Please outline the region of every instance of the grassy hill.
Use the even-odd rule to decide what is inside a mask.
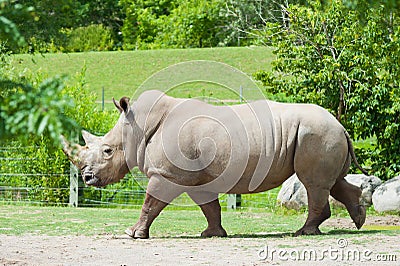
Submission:
[[[163,90],[169,89],[162,86],[171,86],[175,88],[175,92],[170,93],[176,96],[190,97],[197,96],[209,96],[228,99],[238,99],[236,94],[226,94],[226,86],[234,86],[238,90],[240,86],[249,87],[249,85],[242,85],[240,80],[243,76],[237,69],[250,76],[257,71],[269,69],[271,61],[273,60],[272,49],[264,47],[239,47],[235,48],[180,49],[101,52],[59,54],[29,55],[15,55],[14,66],[17,71],[37,72],[39,71],[49,76],[60,74],[67,74],[72,82],[77,74],[86,66],[86,80],[88,88],[96,93],[99,100],[101,99],[101,91],[104,86],[106,100],[111,100],[112,96],[119,99],[122,95],[131,97],[140,86],[153,75],[151,84],[145,82],[145,89],[154,88]],[[229,67],[218,69],[223,64],[211,63],[201,68],[191,67],[188,63],[177,66],[176,64],[194,60],[208,60],[223,63],[233,67],[229,73]],[[189,76],[193,77],[192,82],[181,78]],[[223,94],[219,92],[221,88],[225,88]],[[197,76],[199,80],[193,81]],[[239,80],[234,79],[239,76]]]

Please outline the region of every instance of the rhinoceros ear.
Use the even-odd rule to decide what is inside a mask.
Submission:
[[[129,100],[131,100],[127,97],[122,97],[119,102],[119,104],[123,111],[126,113],[129,111]]]
[[[112,99],[115,106],[119,111],[121,113],[124,111],[121,106],[115,99],[114,96]]]

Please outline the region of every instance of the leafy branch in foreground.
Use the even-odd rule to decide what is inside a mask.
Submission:
[[[12,136],[17,136],[28,137],[33,134],[39,136],[43,134],[48,135],[53,141],[58,142],[60,136],[63,132],[68,131],[72,128],[77,126],[73,120],[64,115],[66,109],[73,107],[73,100],[62,93],[64,86],[65,79],[57,77],[45,80],[36,87],[31,84],[11,81],[6,79],[0,81],[0,86],[6,88],[0,96],[2,103],[0,110],[0,119],[2,126],[0,129],[0,140]]]
[[[17,26],[12,19],[14,17],[19,17],[25,19],[25,20],[32,15],[34,11],[34,7],[26,7],[21,4],[14,2],[16,1],[4,0],[0,0],[0,40],[7,40],[12,43],[17,45],[15,46],[20,47],[26,44],[25,38],[20,32]]]
[[[48,135],[55,143],[59,142],[60,135],[65,131],[77,126],[76,123],[65,115],[65,110],[73,106],[73,100],[64,94],[63,90],[65,86],[65,78],[56,77],[45,80],[37,85],[33,85],[25,79],[16,79],[7,71],[10,66],[9,55],[5,44],[1,41],[0,46],[0,86],[2,89],[0,92],[0,140],[5,139],[10,137],[27,138],[34,136]],[[1,39],[20,46],[26,44],[25,39],[20,32],[16,25],[10,18],[17,17],[21,19],[27,16],[30,16],[34,9],[31,7],[26,7],[14,1],[4,0],[0,0],[0,35]]]

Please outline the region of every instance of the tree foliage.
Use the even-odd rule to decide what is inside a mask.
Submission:
[[[220,0],[202,1],[164,0],[160,1],[150,0],[63,0],[56,1],[46,0],[0,0],[1,5],[16,12],[8,12],[8,21],[3,21],[0,13],[0,23],[10,24],[9,31],[18,28],[27,41],[28,45],[23,47],[10,43],[8,48],[16,52],[61,52],[97,50],[172,48],[230,46],[240,46],[252,44],[264,44],[265,39],[255,38],[263,31],[262,26],[270,22],[280,22],[286,19],[287,14],[281,10],[282,5],[288,5],[296,4],[307,7],[311,7],[316,0],[287,0],[283,1],[269,0],[251,0],[247,1],[233,0],[224,1]],[[384,7],[384,12],[388,13],[394,10],[398,10],[400,6],[400,0],[342,0],[343,5],[353,11],[357,11],[359,18],[363,20],[363,14],[371,7],[375,8]],[[90,43],[100,42],[96,46],[90,45],[90,48],[73,44],[83,43],[85,39],[70,41],[70,33],[77,31],[90,35]],[[104,28],[112,46],[103,44],[105,35],[95,38],[91,33],[95,27],[99,35],[105,32],[98,29]],[[329,6],[332,0],[318,0],[322,9]],[[29,8],[24,11],[25,15],[21,15],[24,6]],[[13,24],[8,23],[13,20]]]
[[[125,47],[129,49],[164,48],[210,47],[221,45],[225,37],[225,33],[222,26],[225,25],[225,16],[220,12],[225,2],[220,0],[204,1],[191,0],[187,1],[180,0],[176,1],[168,0],[163,1],[145,0],[121,0],[121,4],[124,9],[126,17],[122,31]]]
[[[11,43],[17,46],[21,46],[25,44],[25,38],[20,32],[17,26],[12,18],[17,16],[24,19],[28,16],[33,12],[33,7],[25,7],[20,4],[14,4],[9,1],[5,0],[0,0],[0,40],[7,40]]]
[[[105,132],[115,121],[115,117],[107,112],[96,112],[94,95],[88,92],[84,85],[84,68],[80,75],[78,84],[66,86],[64,77],[46,78],[39,74],[14,74],[10,65],[10,56],[4,46],[0,46],[0,143],[2,147],[12,147],[1,149],[1,157],[14,159],[0,165],[0,183],[15,187],[15,193],[8,192],[2,193],[1,197],[38,202],[64,204],[68,201],[69,193],[68,187],[69,179],[68,172],[70,163],[57,144],[61,134],[71,135],[79,129],[81,125],[96,131]],[[7,23],[0,25],[0,31],[5,33],[3,41],[8,40],[12,42],[16,40],[15,45],[23,45],[25,41],[17,41],[23,38],[16,25],[8,18],[8,14],[17,15],[14,10],[25,10],[16,4],[13,6],[7,6],[8,10],[1,5],[1,15]],[[97,122],[101,120],[105,121],[104,125]],[[14,30],[9,30],[10,26]]]
[[[257,44],[258,45],[269,45],[264,42],[268,40],[264,39],[260,39],[259,36],[263,29],[266,23],[282,23],[286,18],[286,14],[282,11],[281,7],[284,3],[289,4],[296,3],[300,5],[307,5],[308,1],[306,0],[287,0],[283,2],[282,1],[268,0],[251,0],[247,1],[235,0],[228,0],[222,10],[223,14],[225,14],[227,21],[225,27],[228,32],[227,37],[229,43],[240,46],[241,45]]]
[[[64,79],[56,77],[39,82],[33,78],[30,81],[11,74],[9,67],[8,53],[4,51],[4,46],[0,46],[1,59],[0,64],[0,87],[2,88],[0,92],[0,139],[12,137],[22,137],[39,136],[45,133],[55,142],[58,142],[61,133],[66,129],[76,125],[73,120],[64,115],[64,109],[74,104],[69,98],[61,93],[64,88]],[[24,39],[16,26],[8,16],[13,17],[19,14],[23,17],[33,9],[29,7],[24,7],[19,4],[12,3],[8,1],[3,1],[0,6],[2,21],[8,22],[0,25],[0,32],[6,33],[5,36],[6,40],[17,40],[16,45],[24,45]]]
[[[267,23],[264,36],[275,48],[276,59],[273,63],[273,72],[260,72],[255,75],[272,92],[283,92],[300,102],[316,103],[330,110],[345,126],[354,138],[376,138],[376,144],[367,156],[371,159],[373,174],[386,178],[400,172],[400,133],[399,129],[400,101],[399,78],[400,56],[400,21],[397,13],[387,12],[383,6],[369,8],[363,15],[365,22],[359,19],[359,13],[345,5],[342,1],[336,0],[323,7],[318,1],[309,7],[293,5],[284,8],[283,12],[287,13],[287,20],[282,23]]]
[[[2,0],[9,6],[24,6],[31,7],[29,15],[22,16],[20,12],[13,13],[8,12],[8,18],[13,21],[21,34],[26,40],[28,45],[24,47],[13,45],[8,48],[16,52],[46,52],[67,51],[71,44],[69,41],[70,35],[67,34],[76,29],[88,28],[89,33],[93,29],[92,25],[99,25],[111,32],[112,41],[114,45],[108,49],[113,49],[121,46],[121,38],[118,33],[123,22],[124,16],[117,1],[108,0],[104,1],[97,0],[93,1],[83,0],[78,1],[72,0],[61,0],[57,1],[47,0],[26,0],[18,1],[20,4],[12,4],[16,1],[8,0]],[[90,41],[97,40],[93,36]],[[99,43],[100,46],[105,43]],[[102,49],[93,49],[97,51]],[[100,36],[99,41],[102,41]]]

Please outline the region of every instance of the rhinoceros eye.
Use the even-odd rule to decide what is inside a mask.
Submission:
[[[107,158],[111,157],[113,153],[113,149],[112,149],[109,147],[103,149],[103,154],[105,158]]]

